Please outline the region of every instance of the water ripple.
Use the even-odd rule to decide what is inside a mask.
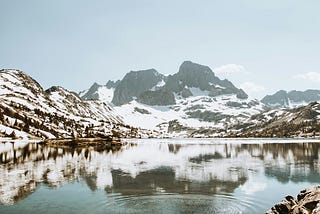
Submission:
[[[244,197],[241,199],[233,197],[235,196],[224,194],[207,195],[187,194],[165,194],[143,195],[132,195],[110,194],[105,202],[100,204],[101,207],[97,207],[97,213],[101,213],[105,212],[112,213],[180,213],[226,213],[230,214],[253,213],[259,213],[264,210],[262,204],[252,198]]]

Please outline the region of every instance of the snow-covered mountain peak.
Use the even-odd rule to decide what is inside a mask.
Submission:
[[[239,123],[248,119],[253,115],[261,112],[265,109],[265,105],[254,99],[249,99],[247,94],[242,90],[235,87],[231,81],[219,79],[209,67],[189,61],[185,61],[181,65],[178,72],[172,75],[166,76],[162,75],[153,69],[128,72],[115,88],[112,100],[116,114],[120,115],[125,123],[137,127],[159,131],[168,134],[168,132],[190,135],[194,132],[204,129],[211,129],[217,132],[226,129],[234,124]],[[91,97],[98,94],[102,86],[95,85],[85,92],[91,91]],[[102,100],[99,95],[95,98]]]

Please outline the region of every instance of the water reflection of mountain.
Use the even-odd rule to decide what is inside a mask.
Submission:
[[[101,163],[96,162],[98,157],[103,157],[114,151],[107,151],[99,152],[95,151],[95,148],[85,148],[81,149],[71,148],[54,148],[32,143],[28,144],[18,143],[2,143],[0,146],[0,172],[1,176],[0,183],[0,203],[9,204],[13,203],[22,199],[29,194],[35,191],[41,182],[52,187],[57,187],[65,183],[81,178],[86,175],[97,174],[96,169],[98,169]]]
[[[209,194],[216,193],[221,191],[226,192],[233,192],[236,188],[245,183],[247,179],[245,176],[239,177],[239,180],[235,181],[229,180],[222,180],[212,179],[208,181],[200,182],[193,182],[190,180],[183,180],[177,179],[174,169],[169,167],[161,167],[154,169],[150,170],[139,173],[136,177],[133,177],[129,174],[125,173],[120,170],[112,170],[113,186],[110,188],[106,188],[106,192],[114,192],[121,193],[127,195],[145,194],[160,193],[164,193],[166,192],[171,193],[190,194],[188,193]]]
[[[244,144],[237,148],[237,152],[240,153],[247,149],[251,157],[255,156],[264,162],[264,171],[266,176],[275,178],[282,183],[286,183],[290,181],[295,182],[301,182],[305,181],[313,183],[319,182],[320,174],[319,164],[320,164],[319,160],[320,144],[318,143],[287,143],[283,144],[272,144],[254,145]]]
[[[104,189],[108,192],[127,194],[151,194],[159,192],[176,193],[194,193],[211,194],[219,192],[232,192],[247,181],[251,173],[261,172],[268,177],[273,177],[282,182],[298,182],[302,181],[315,182],[319,181],[319,154],[320,144],[315,143],[257,144],[229,144],[209,145],[162,143],[143,143],[136,146],[130,145],[118,151],[98,151],[93,148],[85,148],[73,149],[48,147],[40,144],[6,143],[0,143],[0,173],[2,177],[0,181],[0,203],[10,204],[20,200],[36,190],[40,183],[44,183],[51,187],[55,188],[65,183],[76,180],[80,180],[86,183],[91,190]]]

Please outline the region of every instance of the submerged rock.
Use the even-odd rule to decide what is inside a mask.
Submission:
[[[320,214],[320,186],[314,186],[301,191],[298,195],[297,199],[291,196],[286,196],[284,200],[280,202],[265,213],[268,214]]]

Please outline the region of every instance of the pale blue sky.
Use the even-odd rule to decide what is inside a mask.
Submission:
[[[131,70],[154,68],[161,73],[170,74],[177,72],[180,64],[185,60],[189,60],[210,66],[212,68],[221,67],[217,70],[218,76],[226,77],[239,86],[245,87],[251,95],[260,98],[267,93],[272,93],[280,89],[297,89],[302,90],[310,88],[319,89],[320,77],[320,1],[316,0],[223,0],[219,1],[155,0],[54,0],[0,0],[0,68],[14,68],[23,70],[41,83],[46,88],[52,85],[60,85],[70,90],[79,91],[88,88],[94,81],[104,85],[109,79],[113,80],[120,79]],[[225,70],[232,73],[225,74]]]

